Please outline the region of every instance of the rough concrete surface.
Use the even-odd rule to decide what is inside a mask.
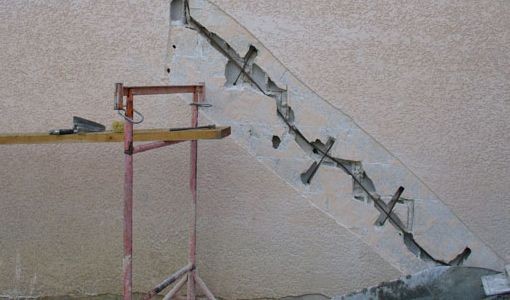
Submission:
[[[427,300],[437,299],[460,300],[474,300],[487,299],[483,288],[480,283],[480,277],[494,274],[495,272],[489,269],[465,267],[450,267],[442,266],[428,269],[418,273],[406,276],[390,282],[384,282],[377,286],[368,288],[346,295],[333,297],[334,300],[355,300],[378,299],[384,300],[413,299]]]
[[[316,1],[312,0],[282,1],[263,0],[259,1],[212,0],[252,33],[288,68],[316,92],[354,119],[358,124],[400,160],[442,199],[476,235],[486,242],[508,262],[510,258],[509,219],[510,204],[508,178],[510,174],[510,124],[508,117],[510,110],[510,18],[510,1],[437,1],[433,2],[409,1],[405,3],[393,1],[366,2],[352,1]]]
[[[502,269],[504,263],[494,252],[468,230],[432,192],[403,165],[365,133],[351,120],[301,83],[283,66],[250,34],[222,11],[204,1],[190,1],[191,17],[189,26],[184,26],[180,21],[170,28],[170,69],[175,70],[169,75],[173,83],[180,84],[191,81],[205,80],[207,88],[207,99],[214,105],[203,112],[217,122],[231,125],[234,129],[233,138],[260,161],[273,170],[285,181],[309,200],[311,204],[359,237],[389,262],[404,273],[415,272],[424,268],[453,261],[472,266]],[[299,176],[317,157],[308,141],[319,139],[324,141],[331,137],[339,141],[331,150],[331,154],[344,162],[337,165],[324,166],[311,184],[304,184]],[[395,191],[400,183],[406,187],[406,203],[397,205],[390,225],[382,227],[373,225],[383,202],[376,202],[363,191],[359,192],[359,184],[384,197]],[[271,141],[274,134],[282,136],[282,146],[275,150]],[[405,224],[396,225],[395,218],[402,218]],[[359,179],[358,188],[351,183],[354,177]],[[240,76],[240,69],[244,64],[246,73]],[[244,63],[240,54],[246,52]],[[291,117],[279,117],[290,113]],[[461,256],[461,251],[469,256]],[[240,80],[234,85],[237,76]],[[190,68],[178,68],[184,65]]]

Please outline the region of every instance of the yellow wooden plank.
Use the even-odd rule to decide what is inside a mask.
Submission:
[[[51,135],[47,133],[28,133],[0,134],[0,144],[37,144],[72,143],[93,143],[116,142],[123,142],[124,138],[124,134],[110,131],[95,133],[86,133],[63,135]],[[176,131],[169,131],[169,129],[142,129],[134,131],[134,142],[145,141],[179,141],[190,140],[213,139],[220,139],[230,135],[231,128],[226,126],[222,126],[212,129],[205,128]]]

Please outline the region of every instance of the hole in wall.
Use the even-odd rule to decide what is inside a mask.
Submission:
[[[176,49],[176,45],[172,45],[172,48],[175,49]]]
[[[166,71],[168,74],[172,71],[171,70],[170,68],[167,68]]]
[[[185,10],[184,0],[172,0],[170,6],[170,16],[171,24],[176,25],[182,25],[186,23]]]
[[[274,149],[277,149],[279,146],[281,142],[281,140],[278,136],[274,135],[272,137],[272,145]]]

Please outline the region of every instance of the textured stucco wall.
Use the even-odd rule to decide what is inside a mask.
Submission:
[[[420,7],[418,2],[402,7],[395,3],[374,7],[331,1],[214,1],[257,36],[284,64],[322,96],[347,113],[424,180],[453,209],[470,228],[508,259],[508,201],[504,179],[508,174],[508,122],[502,117],[508,113],[508,39],[507,2],[480,4],[462,1],[454,6]],[[395,278],[399,272],[356,237],[308,204],[300,195],[231,140],[200,143],[201,221],[199,232],[199,269],[212,290],[226,298],[252,298],[317,293],[336,294]],[[168,0],[142,4],[137,1],[0,2],[0,40],[0,87],[1,131],[41,131],[69,124],[74,113],[108,124],[116,117],[111,108],[113,82],[123,81],[127,84],[167,84]],[[122,151],[120,145],[1,146],[0,257],[0,294],[22,295],[120,292],[121,226]],[[135,290],[143,291],[185,262],[188,150],[185,144],[137,156],[135,196]],[[188,107],[180,97],[162,97],[139,104],[147,119],[143,127],[187,125]],[[450,37],[450,28],[461,31],[456,37]],[[468,43],[463,53],[458,52],[462,41]],[[465,59],[470,69],[462,69]]]
[[[396,2],[322,1],[307,0],[291,1],[258,1],[212,0],[258,38],[282,63],[320,95],[351,117],[365,130],[397,157],[432,189],[470,229],[508,261],[510,261],[510,223],[508,216],[510,205],[508,178],[510,174],[510,124],[508,117],[510,110],[510,17],[510,1],[479,2],[475,1]]]
[[[199,184],[200,189],[198,263],[202,276],[217,295],[226,298],[274,297],[309,293],[338,294],[397,277],[400,273],[359,239],[314,208],[293,189],[229,139],[200,143]],[[0,109],[4,117],[0,121],[1,132],[45,131],[51,128],[68,127],[74,114],[109,125],[117,116],[112,110],[113,82],[123,82],[128,85],[167,84],[166,68],[169,21],[169,1],[138,2],[58,1],[22,2],[2,1],[0,8],[0,70]],[[122,192],[123,154],[121,145],[27,145],[0,147],[0,295],[21,296],[121,292],[122,226]],[[135,233],[134,291],[145,291],[186,261],[187,218],[189,194],[187,190],[188,150],[186,144],[150,152],[135,157]],[[147,117],[142,127],[169,126],[187,126],[190,98],[168,97],[139,98],[138,107]]]

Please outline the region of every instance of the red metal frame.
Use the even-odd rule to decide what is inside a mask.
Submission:
[[[193,93],[191,127],[198,127],[198,104],[204,100],[205,94],[205,84],[192,85],[170,86],[125,87],[119,82],[116,86],[114,109],[125,111],[126,120],[124,126],[124,142],[125,164],[124,189],[124,247],[123,270],[123,300],[132,300],[132,268],[133,254],[132,249],[133,239],[133,154],[142,152],[178,143],[182,141],[169,142],[162,141],[133,146],[133,125],[132,121],[134,116],[134,95],[148,95],[182,93]],[[197,273],[196,268],[196,232],[197,212],[196,208],[197,202],[197,140],[192,140],[190,154],[191,169],[190,176],[190,190],[192,194],[192,207],[189,228],[189,241],[188,264],[184,267],[168,277],[152,289],[144,296],[144,300],[149,300],[171,284],[180,279],[164,298],[166,300],[171,299],[187,281],[187,299],[192,300],[196,299],[196,286],[198,285],[208,299],[213,300],[214,296]],[[123,99],[126,95],[125,106]]]

